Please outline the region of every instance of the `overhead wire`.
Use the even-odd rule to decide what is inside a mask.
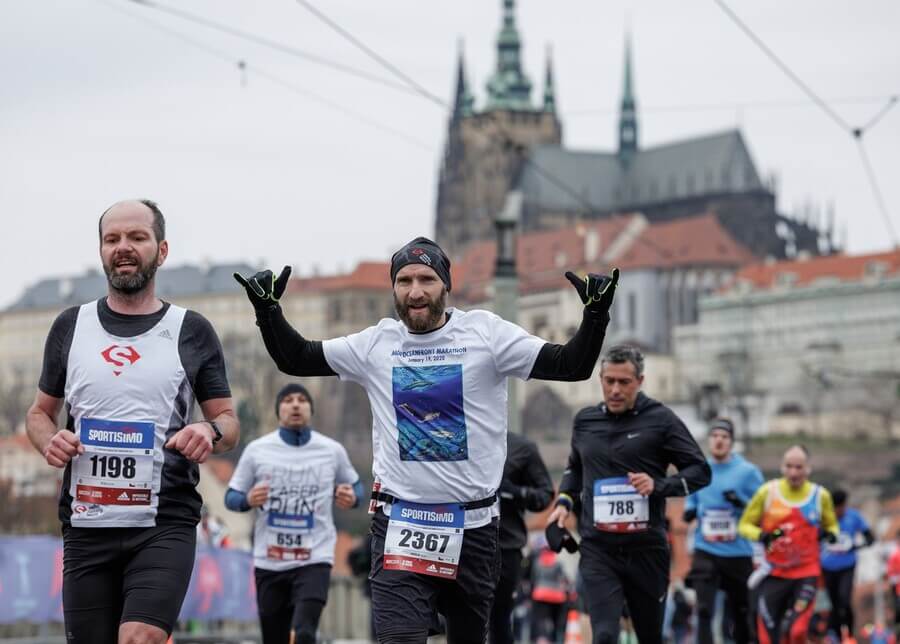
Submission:
[[[154,20],[127,10],[112,0],[98,0],[107,6],[172,37],[176,38],[215,57],[237,66],[242,75],[242,84],[246,83],[244,75],[248,72],[252,72],[256,75],[306,98],[340,112],[358,121],[427,151],[433,152],[432,146],[406,133],[374,120],[343,105],[300,86],[260,67],[249,63],[245,60],[236,58],[230,54],[161,24]],[[144,0],[140,0],[137,4],[143,4]],[[138,0],[128,0],[133,3]]]
[[[414,93],[407,86],[316,54],[261,36],[179,9],[159,3],[154,0],[129,0],[131,3],[171,15],[261,46],[302,59],[308,62],[330,68],[389,88],[407,93]]]
[[[393,64],[306,0],[297,0],[298,4],[369,56],[387,70],[405,82],[414,90],[449,113],[453,110],[448,102],[432,93]],[[586,215],[596,209],[584,196],[566,182],[534,161],[529,155],[523,155],[522,160],[540,174],[575,199]],[[671,252],[647,238],[639,235],[639,232],[631,232],[632,239],[643,243],[652,248],[664,257],[671,257]],[[508,146],[519,147],[519,144],[494,117],[493,123],[501,136],[500,142]],[[611,219],[623,217],[620,213],[612,212]],[[489,132],[487,137],[494,137]]]
[[[641,113],[671,113],[725,111],[755,109],[786,109],[816,106],[814,102],[807,100],[800,101],[796,100],[783,99],[781,100],[733,102],[641,106]],[[862,97],[841,97],[829,99],[831,104],[860,104],[881,103],[886,100],[898,100],[896,95]],[[607,108],[587,108],[571,110],[566,110],[566,117],[576,117],[615,114],[619,108],[611,107]]]
[[[723,0],[713,0],[738,27],[805,93],[843,130],[855,139],[866,176],[870,184],[877,207],[882,217],[894,248],[900,248],[900,240],[895,233],[891,217],[884,200],[873,168],[865,148],[863,137],[867,130],[876,124],[897,102],[897,96],[891,96],[886,105],[864,126],[855,128],[851,126],[842,118],[772,51],[740,18]]]

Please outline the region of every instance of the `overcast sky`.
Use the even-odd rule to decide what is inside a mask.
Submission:
[[[96,219],[110,203],[126,197],[149,197],[159,202],[168,219],[171,263],[242,261],[275,267],[291,263],[301,275],[350,269],[359,259],[384,259],[404,241],[433,231],[436,173],[446,132],[446,112],[426,99],[255,45],[127,0],[0,0],[0,215],[4,219],[0,307],[9,304],[30,284],[44,277],[78,274],[98,265]],[[790,214],[808,200],[823,207],[833,201],[851,252],[887,250],[891,242],[852,138],[793,84],[712,0],[648,1],[518,0],[517,18],[536,104],[542,94],[545,51],[552,44],[558,103],[567,147],[608,151],[614,147],[625,24],[632,25],[641,145],[651,145],[740,126],[760,171],[779,176],[779,208]],[[767,45],[847,122],[856,127],[869,121],[900,88],[900,3],[895,0],[729,0],[731,6]],[[484,85],[495,63],[495,37],[501,21],[501,0],[310,0],[314,5],[431,92],[450,101],[459,39],[464,39],[467,69],[479,108],[484,104]],[[392,75],[293,0],[165,0],[167,5],[269,38],[386,79]],[[866,146],[896,230],[900,232],[900,106],[896,106],[866,134]],[[219,57],[168,32],[174,32],[225,55]],[[250,66],[243,79],[236,60]]]

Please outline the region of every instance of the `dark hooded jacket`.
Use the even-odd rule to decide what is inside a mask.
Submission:
[[[575,511],[579,513],[579,530],[581,537],[602,544],[631,547],[666,546],[665,513],[666,497],[687,495],[709,484],[712,473],[700,448],[682,421],[666,406],[640,392],[633,408],[621,414],[614,414],[608,411],[605,404],[584,408],[575,416],[569,461],[560,485],[560,494],[566,494],[575,501]],[[593,517],[593,485],[595,480],[627,476],[628,472],[649,474],[654,480],[654,492],[650,495],[648,528],[644,531],[623,533],[604,532],[595,528]],[[668,476],[669,465],[676,467],[677,472]]]

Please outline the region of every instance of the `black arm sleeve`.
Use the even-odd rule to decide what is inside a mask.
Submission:
[[[672,496],[686,496],[708,485],[711,480],[711,470],[700,448],[687,428],[679,418],[672,412],[666,436],[666,443],[664,448],[670,463],[678,469],[678,473],[655,482],[654,493],[667,497]]]
[[[530,378],[542,380],[575,381],[585,380],[591,377],[595,365],[599,357],[609,321],[608,313],[595,313],[585,309],[581,324],[575,334],[565,345],[546,343],[541,349],[530,374]]]
[[[41,373],[38,387],[43,393],[56,398],[63,398],[65,394],[68,355],[74,333],[79,307],[72,307],[62,312],[53,323],[46,339]]]
[[[524,504],[526,509],[533,512],[539,512],[545,509],[550,503],[553,497],[553,486],[551,478],[535,444],[530,443],[528,453],[528,458],[524,472],[527,484],[524,488]]]
[[[582,476],[582,464],[580,454],[575,444],[575,437],[573,433],[573,438],[566,468],[564,472],[560,483],[559,490],[560,495],[565,494],[571,498],[573,502],[573,506],[572,511],[577,513],[580,502],[583,485]]]
[[[257,312],[257,324],[261,331],[264,343],[270,355],[279,369],[286,374],[297,376],[333,376],[338,375],[328,364],[325,358],[322,342],[307,340],[287,322],[279,305],[271,309]]]

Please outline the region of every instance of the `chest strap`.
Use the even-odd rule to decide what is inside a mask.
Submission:
[[[459,505],[465,510],[473,510],[492,506],[495,502],[497,497],[495,493],[490,496],[480,500],[461,503],[451,503],[451,505]],[[380,502],[392,504],[402,500],[388,493],[377,491],[371,492],[371,502]]]

